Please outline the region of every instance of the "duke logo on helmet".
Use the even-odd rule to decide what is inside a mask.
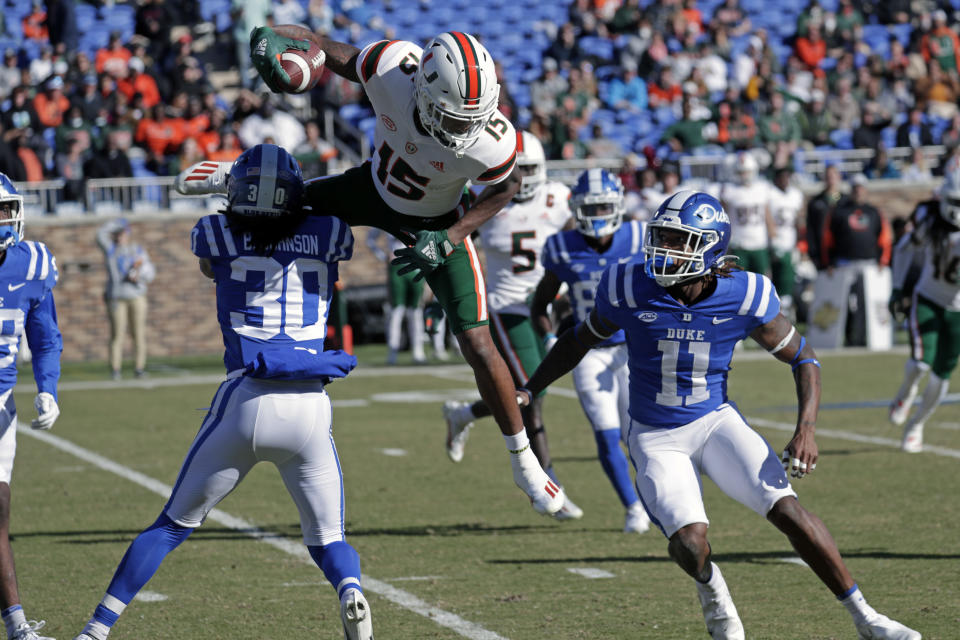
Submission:
[[[298,210],[304,193],[303,177],[299,164],[285,149],[272,144],[260,144],[249,149],[239,156],[232,166],[227,179],[228,200],[231,212],[242,216],[253,217],[267,217],[282,216]]]
[[[662,286],[667,287],[703,276],[723,263],[730,238],[731,226],[728,216],[717,199],[706,193],[684,190],[670,197],[660,205],[653,219],[648,222],[643,251],[646,257],[646,272]]]
[[[0,173],[0,250],[4,250],[16,244],[22,239],[24,219],[23,197],[18,192],[10,179],[4,174]]]
[[[581,174],[571,191],[569,203],[580,232],[585,235],[598,238],[614,234],[621,225],[625,209],[624,202],[623,187],[618,177],[603,169],[596,168],[588,170]]]

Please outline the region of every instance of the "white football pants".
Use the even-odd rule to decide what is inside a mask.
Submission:
[[[11,480],[16,449],[16,432],[18,423],[16,410],[12,388],[0,395],[0,433],[0,482],[9,484]]]
[[[629,452],[637,471],[636,478],[638,493],[652,521],[657,524],[668,538],[684,526],[694,523],[709,524],[703,504],[701,474],[705,474],[727,495],[764,517],[779,500],[787,496],[796,496],[783,469],[780,458],[760,434],[750,428],[738,411],[729,404],[723,404],[716,410],[688,424],[673,429],[648,427],[633,420],[628,438]]]
[[[594,431],[599,431],[615,429],[621,430],[621,438],[625,441],[630,422],[628,411],[629,397],[627,361],[628,357],[626,344],[609,347],[600,347],[589,350],[573,371],[573,381],[582,407]]]
[[[344,505],[342,475],[332,434],[330,401],[321,383],[314,381],[270,381],[239,377],[222,383],[184,461],[164,512],[175,522],[184,527],[198,527],[213,508],[236,487],[255,464],[262,461],[272,462],[279,470],[286,487],[299,511],[303,540],[306,545],[323,545],[344,540]]]

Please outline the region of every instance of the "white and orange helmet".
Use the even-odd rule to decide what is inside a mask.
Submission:
[[[523,179],[519,192],[515,195],[514,200],[523,201],[531,199],[546,181],[545,153],[542,144],[534,134],[526,131],[518,131],[517,148],[517,166]]]
[[[415,95],[421,123],[430,134],[444,146],[461,153],[475,142],[497,108],[499,96],[499,90],[492,57],[474,36],[460,32],[447,32],[434,37],[425,47],[415,78]]]

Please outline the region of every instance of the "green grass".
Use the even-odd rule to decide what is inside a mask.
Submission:
[[[478,422],[459,466],[446,460],[439,400],[475,389],[468,369],[425,367],[399,375],[383,366],[383,348],[363,347],[359,374],[328,387],[333,400],[369,400],[364,406],[334,406],[334,429],[345,477],[348,538],[360,552],[366,574],[509,639],[707,638],[692,582],[667,557],[665,539],[656,531],[639,536],[622,534],[623,512],[595,457],[594,441],[576,400],[552,395],[547,402],[547,423],[556,467],[571,496],[587,513],[581,521],[558,523],[535,514],[513,482],[502,440],[492,420]],[[956,638],[960,617],[960,552],[956,543],[960,506],[954,487],[960,459],[926,453],[908,456],[887,445],[819,435],[821,459],[815,474],[795,484],[803,503],[827,522],[867,598],[877,609],[922,631],[928,640]],[[93,611],[129,541],[160,512],[164,498],[41,441],[21,433],[14,476],[13,535],[23,601],[28,617],[47,618],[50,636],[71,639]],[[163,602],[133,601],[114,629],[113,639],[342,638],[335,596],[316,567],[215,522],[209,522],[168,558],[146,589],[169,597]],[[751,639],[855,638],[849,616],[808,569],[780,560],[796,556],[785,539],[761,518],[724,496],[707,480],[705,494],[712,545]],[[61,392],[62,416],[51,433],[164,483],[171,484],[217,384],[105,388]],[[847,357],[823,356],[824,404],[886,400],[898,386],[903,356],[883,355]],[[794,390],[788,367],[770,360],[739,361],[731,375],[730,393],[746,416],[790,424]],[[297,543],[297,513],[272,466],[261,464],[220,508]],[[384,639],[463,638],[458,633],[369,592],[377,637]],[[898,440],[900,430],[888,424],[882,408],[823,410],[820,429]],[[960,450],[960,406],[945,405],[927,426],[926,443]],[[188,358],[151,364],[151,378],[221,371],[218,358]],[[105,365],[66,365],[63,381],[106,380]],[[30,377],[24,377],[18,397],[24,420],[32,418]],[[590,580],[566,570],[587,567],[608,570],[614,578]],[[785,430],[759,428],[777,450],[790,438]],[[404,449],[406,456],[387,456],[383,449]]]

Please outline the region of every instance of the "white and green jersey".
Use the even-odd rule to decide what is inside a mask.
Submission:
[[[459,156],[426,133],[421,133],[415,124],[414,78],[423,50],[411,41],[383,40],[368,45],[358,54],[356,71],[376,114],[372,171],[377,191],[386,204],[399,213],[424,217],[440,216],[454,210],[459,203],[468,180],[477,185],[491,185],[502,181],[511,173],[516,161],[516,132],[508,119],[496,111],[478,139]]]
[[[912,216],[914,228],[899,241],[894,249],[893,264],[893,288],[902,289],[906,286],[907,272],[915,254],[922,251],[922,270],[914,288],[916,293],[950,311],[960,311],[960,230],[943,220],[939,213],[939,200],[929,200],[918,205]]]
[[[769,240],[766,222],[766,213],[770,198],[771,184],[759,178],[748,185],[725,183],[721,189],[720,198],[730,218],[732,227],[730,242],[730,249],[757,250],[767,249]]]
[[[547,238],[563,228],[571,216],[568,202],[570,191],[566,186],[558,182],[547,182],[538,189],[533,197],[525,201],[513,201],[480,228],[482,246],[485,254],[488,302],[489,309],[494,312],[530,316],[528,297],[534,290],[545,272],[539,257]]]
[[[769,204],[774,223],[777,231],[771,241],[771,246],[778,252],[789,252],[795,250],[797,243],[797,221],[804,204],[803,193],[796,187],[790,184],[784,192],[775,185],[769,188]]]

